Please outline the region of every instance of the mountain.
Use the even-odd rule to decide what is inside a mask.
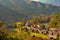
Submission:
[[[33,15],[35,15],[46,14],[44,15],[49,14],[47,15],[54,13],[60,13],[60,6],[50,5],[52,4],[46,4],[39,2],[32,1],[30,2],[27,1],[27,2],[24,0],[13,0],[15,1],[11,0],[4,0],[6,1],[2,0],[0,3],[0,19],[1,19],[5,22],[9,23],[19,21],[20,18],[27,18],[27,19]]]
[[[20,20],[20,18],[26,18],[27,16],[23,14],[19,13],[14,10],[11,10],[11,9],[4,6],[0,4],[0,20],[4,21],[6,23],[16,22]]]

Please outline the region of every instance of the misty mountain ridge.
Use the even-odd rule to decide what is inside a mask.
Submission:
[[[9,5],[5,4],[4,6],[1,2],[0,5],[0,19],[5,20],[3,21],[10,23],[8,22],[13,22],[14,21],[15,22],[20,20],[20,18],[27,18],[27,19],[33,15],[48,14],[49,16],[49,14],[56,13],[60,13],[60,6],[50,5],[52,4],[46,4],[38,2],[32,1],[31,3],[27,3],[23,0],[15,0],[14,2],[16,3],[14,4],[8,1]]]

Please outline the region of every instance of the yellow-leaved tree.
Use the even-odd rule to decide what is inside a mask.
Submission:
[[[50,28],[51,27],[55,27],[60,28],[60,14],[54,14],[52,17],[50,22],[49,23]]]

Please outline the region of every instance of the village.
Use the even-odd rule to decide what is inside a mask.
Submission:
[[[30,40],[30,39],[27,39],[31,37],[31,40],[60,40],[60,26],[59,25],[60,25],[59,21],[60,22],[59,20],[60,20],[58,17],[56,18],[54,17],[54,18],[53,17],[52,18],[48,16],[48,17],[46,17],[45,16],[39,19],[37,16],[36,18],[33,18],[29,20],[23,20],[23,21],[20,21],[15,23],[12,23],[12,24],[5,24],[6,23],[0,22],[1,25],[0,26],[2,26],[0,30],[2,35],[2,32],[4,33],[3,35],[5,35],[5,33],[7,33],[6,36],[9,36],[10,35],[11,37],[10,38],[7,37],[7,39],[10,39],[12,37],[12,39],[16,39],[17,38],[18,40],[21,39],[19,38],[20,36],[19,35],[21,34],[21,36],[24,36],[22,38],[26,39],[26,40]],[[21,34],[21,32],[23,33]],[[26,37],[26,38],[23,38]],[[5,32],[5,31],[7,31]],[[11,33],[11,32],[13,32]],[[24,34],[24,33],[26,33]],[[14,35],[14,34],[16,34]],[[27,34],[25,35],[25,34]],[[27,35],[29,35],[27,36]],[[1,29],[2,29],[2,30]],[[4,30],[3,30],[4,29]],[[2,31],[3,30],[3,31]],[[12,35],[13,34],[13,35]],[[12,35],[12,36],[11,36]],[[17,36],[18,35],[18,36]],[[3,37],[3,36],[2,36]],[[17,37],[16,36],[17,36]],[[6,38],[5,38],[6,39]],[[19,38],[19,39],[18,38]]]
[[[45,25],[38,26],[40,25],[30,25],[29,27],[27,24],[25,28],[23,28],[26,32],[30,31],[31,32],[42,34],[47,35],[49,37],[46,39],[51,40],[56,40],[56,38],[60,36],[60,29],[52,27],[48,28],[47,29]],[[34,34],[33,37],[35,37]]]
[[[60,39],[60,29],[55,27],[48,27],[48,25],[46,24],[35,24],[33,25],[28,22],[27,23],[26,22],[24,26],[23,24],[24,27],[20,30],[23,31],[23,30],[29,33],[32,32],[32,33],[36,33],[46,35],[48,40],[56,40],[58,36]],[[20,26],[20,23],[18,23],[17,26]],[[35,37],[35,35],[32,36]]]

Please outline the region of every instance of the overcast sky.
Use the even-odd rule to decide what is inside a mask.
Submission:
[[[34,1],[38,1],[43,3],[47,3],[60,6],[60,0],[32,0]]]

